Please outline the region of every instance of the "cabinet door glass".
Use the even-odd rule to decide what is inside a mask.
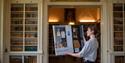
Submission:
[[[36,4],[26,4],[25,7],[25,51],[37,51],[37,25],[38,17],[37,19],[38,15],[38,9]]]
[[[113,4],[113,20],[114,24],[113,22],[114,32],[114,44],[113,48],[114,46],[114,51],[123,51],[123,39],[124,41],[123,37],[124,38],[123,34],[124,36],[124,22],[123,18],[124,20],[123,16],[124,18],[123,9],[124,8],[122,3],[118,3],[116,4],[117,3]]]
[[[24,8],[23,9],[24,5],[22,4],[12,4],[11,7],[11,27],[10,31],[11,29],[10,36],[11,34],[10,38],[11,36],[10,45],[10,50],[13,51],[23,51],[23,43],[24,45],[23,40],[23,16],[24,18],[23,14]]]
[[[22,63],[22,56],[10,56],[10,61],[8,62],[13,63]]]
[[[113,11],[123,11],[123,4],[121,3],[114,3],[113,6]]]
[[[9,59],[9,63],[37,63],[37,56],[29,56],[17,55],[10,55]]]
[[[125,56],[115,56],[115,63],[125,63]]]
[[[37,4],[11,4],[11,16],[10,14],[11,18],[11,22],[10,35],[11,38],[10,43],[10,50],[13,51],[37,51],[37,29],[38,13],[38,8]]]
[[[24,63],[37,63],[37,56],[24,56]]]

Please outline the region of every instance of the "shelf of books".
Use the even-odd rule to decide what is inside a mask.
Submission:
[[[23,4],[25,3],[19,4],[21,3],[14,3],[16,4],[11,4],[11,10],[10,14],[11,12],[10,17],[11,21],[10,22],[10,51],[13,52],[17,52],[17,53],[19,52],[23,54],[26,52],[37,52],[38,44],[38,28],[37,30],[38,26],[38,8],[37,4],[30,3],[28,4],[29,3]],[[21,55],[9,55],[9,63],[37,63],[37,56],[27,55],[29,56]]]
[[[11,32],[10,30],[11,37],[10,42],[11,40],[10,46],[11,50],[9,51],[16,51],[14,52],[19,51],[37,51],[37,28],[38,14],[38,10],[37,6],[38,8],[37,4],[11,4]]]
[[[54,40],[52,28],[52,25],[49,25],[49,39],[48,37],[49,41],[48,45],[49,43],[48,48],[49,52],[49,56],[55,56],[55,51],[54,44]]]
[[[113,24],[114,30],[114,51],[123,51],[123,48],[124,44],[123,46],[124,41],[123,37],[124,39],[124,5],[121,3],[114,3],[113,6],[113,18],[114,24],[113,22],[114,26]]]
[[[73,26],[72,27],[72,33],[73,43],[74,51],[75,53],[79,52],[82,48],[84,44],[83,38],[84,34],[84,30],[83,25],[75,25]]]
[[[115,56],[115,63],[125,63],[125,56]]]
[[[10,57],[10,61],[8,62],[13,63],[37,63],[37,56],[23,56],[11,55]]]
[[[124,31],[125,33],[125,4],[121,3],[114,3],[113,6],[113,23],[114,31],[113,29],[114,37],[114,43],[113,41],[114,52],[123,52],[124,53],[125,51],[124,47],[125,45],[124,41],[125,43],[125,38],[124,40],[125,36],[124,33],[125,35]],[[122,56],[118,55],[119,56],[114,55],[114,62],[117,63],[125,63],[125,58],[124,54]]]
[[[24,12],[25,16],[25,20],[23,21],[25,21],[24,25],[25,29],[23,30],[25,30],[24,35],[25,33],[25,42],[24,40],[25,44],[25,48],[24,46],[26,52],[27,51],[37,51],[37,28],[38,14],[38,10],[37,6],[38,8],[37,4],[25,4],[25,14]]]

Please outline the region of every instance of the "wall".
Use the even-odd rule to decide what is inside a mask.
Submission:
[[[75,6],[72,8],[75,8],[75,16],[76,14],[75,18],[76,16],[76,21],[79,22],[81,20],[98,20],[102,17],[100,17],[101,13],[100,15],[100,9],[99,11],[100,7],[98,6],[93,6],[89,7],[91,6],[84,7],[86,6],[79,7],[81,6]],[[49,18],[48,16],[49,22],[56,22],[65,23],[64,19],[66,18],[64,16],[65,14],[64,15],[65,11],[64,9],[66,8],[70,8],[70,6],[62,6],[58,7],[60,6],[57,6],[53,7],[55,6],[50,6],[48,9],[48,14]]]
[[[96,15],[99,14],[100,16],[100,12],[98,10],[99,7],[97,6],[93,7],[95,6],[92,7],[91,5],[91,7],[87,6],[85,7],[81,8],[83,7],[79,8],[81,7],[77,7],[76,12],[76,19],[77,21],[84,20],[99,20],[100,18],[100,17]]]
[[[49,18],[49,22],[53,21],[54,20],[58,20],[56,22],[60,21],[58,22],[64,21],[64,9],[62,8],[53,8],[55,7],[51,8],[52,7],[48,8],[48,13],[49,17],[47,18]]]
[[[3,50],[2,52],[3,48],[3,44],[2,35],[3,37],[2,33],[3,29],[2,31],[3,27],[2,29],[3,25],[3,0],[0,0],[0,63],[4,63],[1,61],[3,61],[2,57],[3,59]]]
[[[0,63],[1,63],[1,41],[0,41]],[[1,40],[1,26],[0,26],[0,40]],[[0,5],[0,15],[1,15],[1,5]],[[0,16],[0,23],[1,23],[1,16]],[[1,2],[1,1],[0,1]],[[1,4],[1,3],[0,4]],[[1,24],[0,24],[1,25]]]

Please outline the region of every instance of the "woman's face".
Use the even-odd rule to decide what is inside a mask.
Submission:
[[[94,34],[93,33],[93,32],[89,27],[87,30],[87,36],[90,37],[90,35]]]

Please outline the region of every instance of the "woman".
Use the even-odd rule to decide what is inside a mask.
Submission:
[[[84,43],[85,41],[84,46],[80,52],[76,53],[67,53],[65,54],[70,55],[76,57],[81,57],[85,60],[84,63],[94,63],[96,59],[97,55],[97,51],[98,45],[97,39],[95,37],[96,32],[95,27],[91,26],[87,28],[87,37],[91,38],[87,41],[84,39]]]

